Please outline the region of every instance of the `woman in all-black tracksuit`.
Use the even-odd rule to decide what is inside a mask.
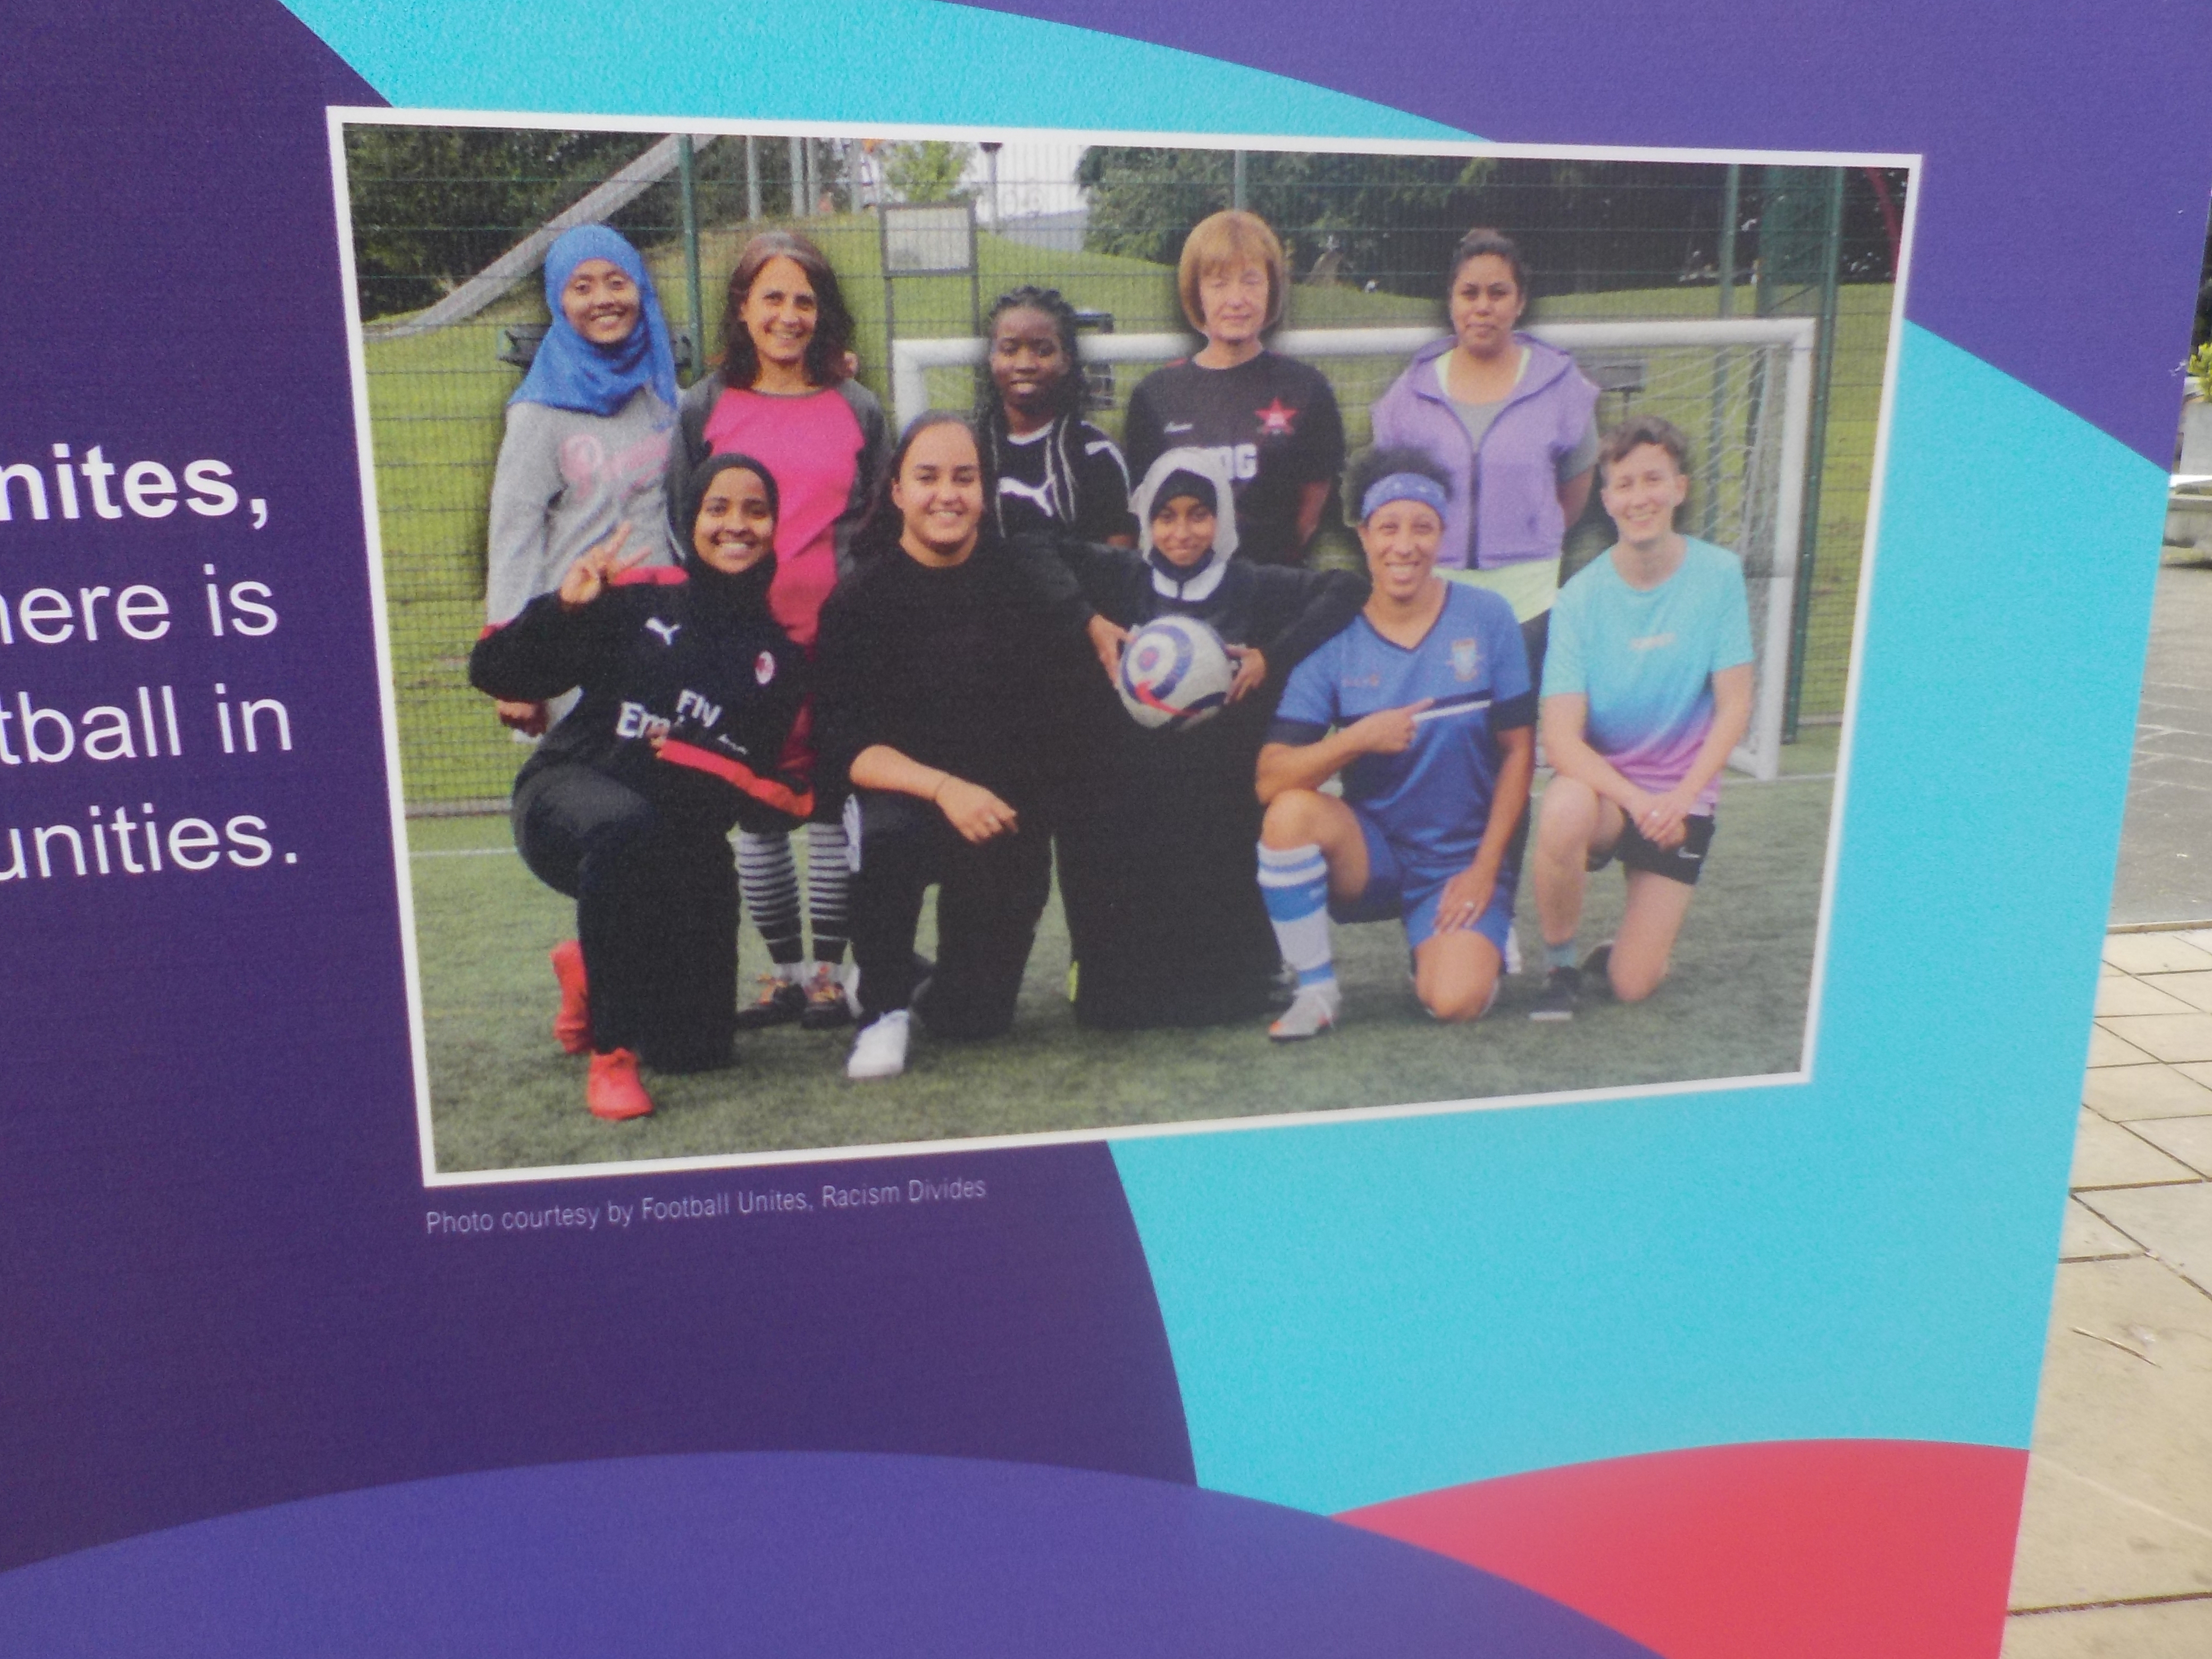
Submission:
[[[895,1077],[907,1063],[910,1006],[935,1036],[972,1039],[1000,1035],[1012,1025],[1022,976],[1049,888],[1051,821],[1069,762],[1065,698],[1089,660],[1079,598],[1062,570],[1056,574],[1075,604],[1052,604],[1037,574],[1044,561],[1010,547],[987,515],[993,480],[974,426],[963,416],[933,411],[916,419],[895,453],[866,553],[823,607],[817,659],[823,778],[852,785],[847,819],[859,854],[851,921],[863,1026],[847,1066],[851,1078]],[[914,945],[924,893],[939,884],[937,959],[927,992],[917,1006]]]
[[[652,1110],[637,1065],[672,1072],[703,1069],[726,1060],[735,1017],[737,893],[727,836],[733,824],[787,829],[812,809],[807,781],[781,769],[787,741],[804,696],[801,654],[770,614],[766,597],[775,570],[776,485],[763,464],[739,454],[712,455],[689,478],[683,520],[692,530],[682,569],[631,568],[621,528],[574,562],[558,587],[478,641],[471,660],[471,683],[495,698],[544,699],[580,687],[578,703],[545,738],[518,777],[512,811],[518,849],[535,875],[576,900],[580,951],[556,950],[564,1003],[556,1033],[571,1050],[592,1049],[586,1104],[600,1118],[633,1118]]]

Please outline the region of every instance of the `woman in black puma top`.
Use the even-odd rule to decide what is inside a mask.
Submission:
[[[556,950],[564,1005],[556,1033],[571,1050],[592,1049],[586,1100],[595,1116],[620,1120],[652,1110],[637,1065],[672,1072],[703,1069],[726,1060],[734,1022],[738,903],[728,836],[732,826],[788,829],[812,809],[810,783],[780,766],[804,692],[801,654],[769,612],[766,595],[775,568],[776,485],[763,464],[740,454],[711,456],[690,475],[682,520],[692,531],[681,569],[633,568],[620,529],[571,566],[557,591],[534,600],[509,624],[488,631],[471,656],[471,683],[495,698],[539,700],[580,687],[578,703],[544,740],[517,778],[512,809],[517,846],[533,874],[576,899],[580,951]]]

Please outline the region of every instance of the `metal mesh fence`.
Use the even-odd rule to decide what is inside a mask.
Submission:
[[[1531,323],[1802,315],[1822,320],[1811,472],[1788,678],[1787,735],[1841,714],[1905,180],[1876,170],[1093,148],[1078,143],[1015,142],[1001,149],[727,136],[678,144],[648,135],[376,126],[349,127],[346,145],[405,799],[411,811],[488,810],[501,804],[524,753],[465,683],[465,656],[481,625],[488,501],[504,413],[535,331],[546,323],[537,262],[549,230],[579,216],[615,223],[646,253],[689,382],[720,339],[726,279],[745,239],[772,224],[800,228],[825,250],[855,314],[861,380],[893,407],[890,338],[969,336],[993,295],[1025,283],[1060,289],[1101,332],[1183,331],[1172,264],[1190,225],[1238,201],[1266,216],[1284,240],[1293,277],[1286,328],[1438,328],[1449,247],[1470,224],[1492,225],[1516,237],[1531,265]],[[1708,449],[1684,527],[1737,543],[1765,368],[1760,348],[1590,354],[1608,420],[1632,405],[1668,414]],[[878,206],[949,196],[974,201],[975,268],[966,275],[886,276]],[[1368,438],[1367,408],[1403,363],[1381,356],[1326,361],[1354,445]],[[1097,421],[1118,437],[1125,398],[1149,363],[1094,367]],[[972,369],[931,369],[929,400],[966,407],[977,394]],[[1569,543],[1571,565],[1603,547],[1610,528],[1594,507]],[[1316,556],[1352,556],[1342,537]]]

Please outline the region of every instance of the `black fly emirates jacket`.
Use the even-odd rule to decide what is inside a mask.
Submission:
[[[671,819],[718,835],[738,824],[760,830],[789,829],[813,810],[811,781],[786,757],[792,731],[806,698],[803,654],[762,606],[721,606],[678,568],[655,568],[627,571],[583,608],[568,611],[555,592],[540,596],[506,625],[487,630],[471,653],[470,681],[492,697],[539,702],[580,687],[580,699],[540,744],[517,778],[517,786],[548,767],[586,765],[641,793]]]

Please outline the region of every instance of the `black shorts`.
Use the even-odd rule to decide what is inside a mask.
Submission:
[[[1684,820],[1685,839],[1673,848],[1661,848],[1644,836],[1632,821],[1626,821],[1620,838],[1607,853],[1590,856],[1587,867],[1595,872],[1616,859],[1626,868],[1643,870],[1692,886],[1697,884],[1717,826],[1712,815],[1689,815]]]

